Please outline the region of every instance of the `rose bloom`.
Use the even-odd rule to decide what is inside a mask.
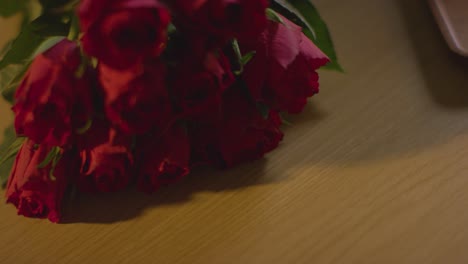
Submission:
[[[156,126],[163,129],[174,119],[172,106],[166,85],[166,70],[164,65],[159,62],[144,65],[144,70],[136,75],[127,71],[121,71],[110,68],[104,65],[100,65],[99,80],[100,80],[104,102],[105,113],[110,121],[126,134],[141,134]]]
[[[181,61],[174,71],[172,71],[171,77],[169,82],[176,106],[181,115],[185,118],[202,122],[219,117],[222,97],[222,93],[234,82],[234,77],[231,70],[228,58],[221,52],[216,53],[210,52],[205,55],[203,61],[194,60],[190,57]]]
[[[18,135],[29,137],[36,142],[54,146],[67,146],[73,138],[74,132],[86,124],[92,113],[92,105],[91,90],[93,86],[93,79],[89,69],[85,69],[82,77],[76,75],[81,63],[79,47],[73,42],[66,40],[62,41],[34,59],[18,89],[15,94],[15,102],[13,109],[15,116],[15,128]]]
[[[14,165],[12,169],[6,189],[7,202],[14,204],[17,208],[19,215],[38,218],[47,218],[53,222],[59,222],[61,219],[61,211],[62,203],[67,187],[74,178],[77,171],[75,155],[71,152],[62,152],[62,155],[51,176],[51,163],[43,168],[39,168],[39,164],[43,162],[52,148],[44,144],[36,145],[32,140],[26,139],[17,155]]]
[[[176,15],[176,19],[180,26],[188,31],[194,31],[202,33],[207,33],[227,39],[234,37],[241,39],[246,39],[254,37],[263,30],[267,22],[266,9],[270,3],[266,0],[203,0],[199,1],[187,0],[167,0],[168,5],[172,7]]]
[[[129,68],[140,65],[147,58],[157,57],[164,50],[167,39],[167,30],[170,20],[170,15],[167,9],[157,0],[83,0],[80,5],[78,11],[81,29],[84,33],[82,39],[83,47],[86,53],[97,58],[103,63],[111,67],[121,69]]]
[[[240,44],[246,51],[255,50],[256,54],[253,58],[246,66],[242,77],[245,81],[253,97],[258,101],[263,102],[273,109],[293,113],[301,112],[307,102],[307,98],[319,92],[319,86],[317,69],[329,62],[328,57],[303,34],[301,28],[282,16],[284,24],[278,23],[273,21],[269,21],[267,28],[259,37],[255,42],[249,41]]]
[[[250,100],[240,86],[233,86],[223,95],[222,110],[222,117],[216,122],[208,124],[190,123],[189,128],[189,134],[192,146],[193,164],[200,164],[209,163],[222,168],[230,168],[243,162],[256,160],[262,157],[268,152],[276,148],[283,137],[283,133],[280,131],[281,119],[276,111],[269,111],[266,116],[262,116],[255,103]]]
[[[138,166],[138,188],[143,191],[149,193],[156,191],[161,186],[179,181],[181,179],[189,173],[190,147],[186,129],[179,124],[175,124],[161,135],[149,134],[139,138],[136,151]]]
[[[80,174],[78,178],[78,187],[81,191],[90,192],[111,192],[121,190],[127,187],[131,180],[133,165],[133,156],[131,150],[131,145],[132,141],[131,137],[124,135],[110,125],[104,120],[95,120],[91,128],[83,135],[77,139],[77,145],[81,159],[81,167]]]

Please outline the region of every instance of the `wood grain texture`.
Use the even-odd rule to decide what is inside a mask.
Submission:
[[[80,196],[68,210],[66,224],[57,225],[16,216],[14,207],[0,203],[0,262],[5,263],[234,263],[409,263],[468,263],[468,229],[468,63],[448,50],[425,1],[351,0],[315,0],[332,31],[341,61],[347,73],[322,72],[320,93],[302,115],[288,118],[293,126],[285,127],[286,137],[280,148],[263,160],[224,172],[205,171],[196,173],[180,184],[166,188],[151,197],[131,191],[110,195]],[[0,124],[4,126],[11,120],[2,103]]]

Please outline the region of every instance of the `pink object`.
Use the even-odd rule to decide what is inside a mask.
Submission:
[[[432,9],[443,34],[451,49],[455,52],[463,56],[468,57],[468,0],[429,0]]]

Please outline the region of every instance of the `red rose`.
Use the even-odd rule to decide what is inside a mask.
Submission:
[[[273,111],[269,112],[268,117],[264,118],[253,102],[248,99],[241,87],[236,86],[229,89],[223,96],[223,116],[217,123],[209,124],[192,124],[189,131],[194,154],[194,163],[203,163],[208,162],[220,167],[227,168],[232,167],[242,162],[254,160],[261,158],[266,153],[276,148],[283,137],[283,134],[279,128],[281,121],[277,112]]]
[[[241,47],[245,47],[249,50],[255,50],[256,53],[252,60],[246,65],[243,77],[253,96],[258,101],[265,101],[271,108],[292,113],[296,113],[301,112],[307,101],[307,98],[318,92],[319,87],[317,69],[330,61],[325,54],[318,48],[302,33],[301,28],[283,17],[284,24],[269,21],[268,27],[260,36],[254,46],[249,43],[241,43]]]
[[[80,66],[81,60],[79,48],[74,42],[63,40],[56,45],[34,59],[15,95],[16,102],[13,108],[15,115],[15,128],[17,134],[27,136],[36,142],[54,146],[63,146],[69,143],[75,130],[81,128],[88,120],[92,112],[91,87],[91,78],[88,71],[79,79],[75,74]]]
[[[167,39],[167,30],[170,20],[170,15],[167,9],[157,0],[83,0],[79,8],[78,13],[81,25],[81,29],[84,33],[82,40],[84,50],[88,54],[97,58],[103,63],[119,69],[128,68],[136,65],[140,65],[145,58],[158,56],[164,49]]]
[[[64,153],[57,164],[51,177],[50,171],[52,165],[50,164],[43,168],[37,167],[47,156],[51,148],[43,144],[36,146],[32,140],[27,139],[18,153],[8,181],[6,192],[7,202],[13,204],[17,207],[19,215],[23,215],[28,217],[47,218],[53,222],[58,222],[61,217],[61,207],[64,194],[76,168],[73,165],[73,155],[70,153]]]
[[[77,141],[80,150],[81,162],[81,174],[78,179],[78,187],[82,190],[88,192],[110,192],[124,189],[129,183],[131,179],[131,171],[133,164],[133,156],[131,153],[131,137],[120,134],[117,130],[111,127],[103,120],[95,120],[90,130]]]
[[[266,25],[267,19],[265,12],[269,4],[267,0],[202,0],[198,1],[188,0],[180,0],[168,1],[169,5],[172,5],[178,20],[187,31],[194,30],[213,34],[224,37],[227,39],[234,37],[239,38],[249,38],[254,37],[263,30]]]
[[[177,125],[173,125],[162,137],[154,138],[150,136],[142,137],[137,145],[137,151],[139,165],[138,180],[138,188],[143,191],[150,193],[155,191],[162,185],[173,183],[178,181],[189,173],[189,166],[190,152],[189,141],[185,129]]]
[[[222,92],[233,83],[234,77],[231,71],[228,59],[221,52],[216,55],[213,53],[207,53],[203,62],[191,61],[182,61],[175,70],[171,79],[171,89],[174,95],[177,107],[181,111],[183,116],[199,120],[208,120],[218,116]]]
[[[100,79],[104,93],[105,101],[105,110],[110,121],[121,129],[124,133],[143,133],[155,126],[163,128],[173,120],[172,107],[166,86],[166,71],[163,64],[158,63],[145,66],[144,72],[136,74],[128,71],[120,71],[109,68],[104,65],[100,65]]]

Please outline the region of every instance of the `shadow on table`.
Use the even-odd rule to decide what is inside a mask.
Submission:
[[[429,91],[434,101],[443,107],[452,109],[457,108],[468,108],[468,59],[465,58],[451,51],[445,41],[433,17],[427,1],[417,1],[397,0],[398,4],[400,8],[408,33],[410,39],[422,70]],[[431,22],[431,27],[426,25]]]
[[[64,223],[112,223],[130,220],[135,218],[142,214],[146,209],[159,206],[169,206],[189,202],[197,193],[208,192],[230,192],[252,186],[271,184],[283,180],[287,177],[286,169],[276,168],[274,172],[270,171],[266,174],[265,166],[268,161],[268,154],[265,158],[238,166],[228,170],[219,170],[207,168],[198,168],[182,181],[172,185],[163,187],[153,194],[147,194],[139,192],[134,188],[115,193],[99,194],[80,194],[67,204],[71,205],[65,209],[65,216]],[[295,124],[300,124],[317,123],[325,117],[325,114],[311,104],[307,104],[302,115],[289,116],[287,119]],[[281,151],[281,146],[276,151]]]
[[[264,177],[263,168],[265,164],[266,160],[259,160],[248,164],[242,165],[231,170],[218,170],[203,168],[198,169],[180,182],[169,186],[165,186],[152,194],[140,193],[134,186],[130,189],[114,193],[90,194],[79,194],[69,203],[71,206],[66,209],[64,223],[111,223],[129,220],[135,218],[151,207],[174,205],[182,203],[189,202],[196,193],[205,192],[217,192],[232,191],[250,186],[267,184],[271,182]]]
[[[289,129],[294,129],[298,126],[304,127],[305,126],[310,129],[313,129],[320,124],[320,122],[326,118],[327,114],[318,104],[313,102],[309,102],[304,108],[300,114],[291,114],[283,113],[282,116],[284,120],[284,125],[283,123],[282,130],[287,137]]]

